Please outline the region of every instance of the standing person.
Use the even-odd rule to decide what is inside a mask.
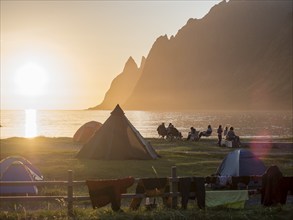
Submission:
[[[217,128],[218,140],[218,145],[221,146],[222,136],[223,131],[222,126],[223,125],[219,125],[218,130]]]
[[[224,133],[224,137],[226,137],[228,133],[228,127],[225,127]]]

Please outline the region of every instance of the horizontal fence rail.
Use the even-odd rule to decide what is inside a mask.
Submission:
[[[0,186],[25,186],[29,185],[38,186],[47,186],[58,185],[58,186],[62,185],[67,187],[67,194],[58,196],[30,196],[32,195],[24,196],[0,196],[0,202],[7,202],[11,201],[11,202],[15,201],[19,202],[36,201],[54,201],[62,199],[67,202],[67,206],[68,216],[71,217],[73,216],[73,201],[81,201],[90,200],[90,196],[73,196],[73,186],[86,185],[86,181],[73,181],[73,171],[68,169],[68,177],[67,181],[0,181]],[[179,178],[176,172],[176,166],[171,167],[171,177],[169,177],[170,187],[170,192],[164,193],[163,196],[172,196],[172,202],[171,207],[176,209],[178,201],[178,197],[182,195],[178,191],[178,186]],[[134,198],[146,198],[146,194],[126,193],[125,194],[121,194],[121,198],[125,198],[129,199]],[[135,177],[135,184],[141,179]],[[195,193],[191,193],[191,197],[192,195]],[[257,190],[250,190],[253,191]]]

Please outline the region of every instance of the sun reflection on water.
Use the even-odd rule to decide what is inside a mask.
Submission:
[[[36,137],[37,133],[37,124],[36,119],[37,113],[36,109],[26,109],[25,112],[25,137],[29,138]]]

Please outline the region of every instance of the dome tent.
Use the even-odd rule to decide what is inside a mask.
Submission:
[[[149,142],[145,140],[142,136],[135,128],[127,118],[122,110],[118,104],[109,117],[102,126],[86,144],[85,143],[77,155],[77,158],[84,159],[96,159],[117,160],[140,159],[157,159],[159,156],[155,151]]]
[[[259,175],[263,175],[266,170],[266,168],[263,162],[258,158],[257,158],[255,154],[249,150],[245,149],[239,149],[229,153],[224,159],[220,165],[217,169],[216,174],[222,176],[242,176]]]
[[[0,161],[0,180],[2,180],[2,177],[4,173],[11,164],[17,161],[21,162],[27,169],[30,173],[33,178],[33,180],[40,181],[38,180],[43,180],[43,176],[39,170],[29,161],[23,157],[19,156],[10,156],[5,158]]]
[[[99,130],[102,125],[102,123],[95,121],[89,121],[81,126],[75,133],[73,137],[73,140],[76,142],[82,143],[86,143],[94,134],[97,130]]]
[[[34,181],[34,179],[28,167],[25,165],[20,161],[14,161],[5,169],[1,177],[1,181],[5,182],[6,181]],[[39,192],[38,191],[37,187],[33,185],[19,185],[15,186],[1,186],[0,189],[0,195],[35,195]]]

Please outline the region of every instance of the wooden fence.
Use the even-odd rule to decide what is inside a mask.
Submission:
[[[67,195],[53,196],[0,196],[0,203],[3,202],[15,201],[20,202],[45,201],[55,201],[58,199],[62,199],[67,202],[67,212],[69,217],[74,217],[73,208],[73,203],[77,201],[81,201],[90,200],[90,195],[80,196],[74,196],[74,186],[86,185],[86,180],[80,181],[73,181],[73,171],[68,169],[68,176],[67,181],[0,181],[0,186],[22,186],[26,185],[43,186],[53,186],[51,185],[66,186],[67,188]],[[178,197],[182,195],[178,192],[178,188],[179,178],[177,175],[176,166],[171,166],[171,176],[167,178],[169,178],[170,186],[170,191],[164,194],[164,196],[170,196],[172,199],[171,208],[177,208]],[[121,198],[146,198],[146,194],[126,193],[121,195]],[[136,184],[140,179],[135,179]],[[257,190],[249,190],[255,193]],[[194,192],[189,195],[194,196]]]
[[[22,186],[26,185],[43,186],[50,186],[54,185],[63,186],[67,186],[67,195],[61,196],[0,196],[0,202],[16,201],[20,202],[35,201],[54,201],[57,199],[64,199],[67,203],[67,208],[68,216],[71,217],[73,216],[73,201],[79,201],[90,200],[89,195],[85,196],[74,196],[74,189],[73,191],[74,186],[85,185],[87,181],[73,181],[73,171],[68,169],[68,176],[67,181],[0,181],[0,186],[17,186],[21,185]],[[177,198],[180,194],[178,192],[178,179],[176,170],[176,166],[171,167],[171,177],[169,177],[170,183],[170,193],[165,194],[172,197],[172,208],[177,208]],[[144,198],[146,194],[134,194],[129,193],[127,194],[122,194],[121,197],[124,198]],[[139,179],[135,179],[135,182],[138,182]]]

